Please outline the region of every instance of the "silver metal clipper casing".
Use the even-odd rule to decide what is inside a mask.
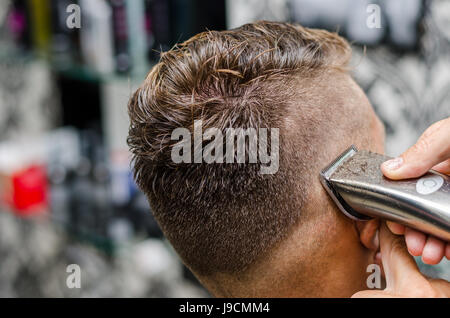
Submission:
[[[450,177],[431,170],[420,178],[397,181],[386,179],[380,169],[381,164],[391,158],[386,156],[366,151],[359,151],[352,145],[322,171],[320,175],[322,184],[341,211],[352,219],[361,220],[367,220],[373,217],[378,217],[396,222],[435,236],[450,242]]]

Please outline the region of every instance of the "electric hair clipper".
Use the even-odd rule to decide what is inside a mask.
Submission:
[[[380,165],[385,161],[392,158],[367,151],[358,151],[355,146],[351,146],[320,173],[322,184],[342,212],[349,217],[356,220],[367,220],[374,217],[378,217],[396,222],[429,234],[450,242],[450,177],[432,170],[420,178],[397,181],[387,179],[381,172]]]

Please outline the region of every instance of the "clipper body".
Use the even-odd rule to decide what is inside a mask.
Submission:
[[[398,181],[390,180],[384,177],[380,169],[380,164],[391,158],[367,151],[359,151],[352,145],[320,173],[321,182],[341,211],[351,218],[358,220],[367,220],[373,217],[378,217],[390,220],[438,237],[450,242],[450,177],[431,170],[421,178]]]

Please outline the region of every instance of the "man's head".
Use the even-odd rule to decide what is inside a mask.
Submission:
[[[136,181],[149,198],[154,215],[165,234],[185,263],[214,294],[225,296],[292,296],[305,294],[340,296],[362,286],[360,279],[374,255],[369,242],[376,233],[376,225],[356,224],[340,214],[320,186],[318,175],[321,169],[352,143],[363,149],[383,151],[382,128],[363,92],[345,71],[351,52],[347,42],[335,34],[288,24],[262,21],[228,31],[202,33],[161,55],[161,60],[152,70],[143,84],[128,103],[131,122],[128,141],[133,154]],[[202,129],[216,128],[226,136],[226,128],[279,129],[278,170],[272,174],[260,174],[261,161],[252,162],[247,154],[244,163],[173,162],[172,151],[180,141],[172,139],[173,130],[184,127],[194,135],[194,121],[202,120]],[[223,145],[223,156],[237,157],[237,147],[230,149]],[[245,150],[251,150],[249,137]]]

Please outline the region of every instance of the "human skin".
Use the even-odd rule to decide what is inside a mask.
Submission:
[[[430,279],[421,274],[412,256],[408,254],[404,238],[401,236],[395,236],[383,222],[380,228],[380,243],[381,257],[386,280],[386,288],[383,290],[366,290],[356,293],[351,297],[360,298],[395,298],[399,297],[428,298],[446,298],[450,297],[450,284],[444,280]]]

